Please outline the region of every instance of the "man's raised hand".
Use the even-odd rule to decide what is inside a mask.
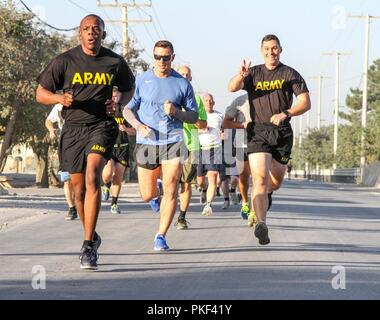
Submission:
[[[249,61],[243,60],[243,63],[240,69],[240,72],[239,73],[241,77],[246,78],[249,74],[249,70],[251,66],[251,61]]]

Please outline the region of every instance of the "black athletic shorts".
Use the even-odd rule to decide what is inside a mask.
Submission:
[[[99,154],[103,156],[107,161],[111,158],[112,152],[118,133],[118,127],[115,121],[112,119],[110,120],[106,120],[93,124],[86,125],[86,124],[79,125],[65,124],[63,128],[60,140],[60,147],[59,151],[61,160],[62,171],[67,171],[71,174],[84,172],[87,164],[87,156],[92,153]]]
[[[154,145],[136,144],[134,152],[134,158],[136,162],[138,167],[150,170],[154,170],[162,165],[162,161],[172,160],[176,158],[181,158],[182,164],[188,152],[185,145],[182,140],[181,142],[165,145]]]
[[[256,125],[249,126],[248,131],[248,147],[247,152],[248,154],[259,153],[267,153],[271,154],[275,160],[281,164],[286,165],[290,161],[291,157],[291,153],[293,145],[293,131],[291,126],[278,127],[266,125]]]
[[[206,176],[207,172],[211,171],[212,172],[219,172],[220,180],[223,181],[227,179],[226,174],[226,170],[225,165],[223,162],[223,152],[222,147],[218,148],[207,150],[201,150],[200,155],[200,162],[197,169],[197,176],[202,177]]]
[[[117,145],[119,144],[114,145],[114,146],[111,158],[115,163],[119,163],[125,167],[128,168],[129,166],[129,143],[124,143],[124,144]]]

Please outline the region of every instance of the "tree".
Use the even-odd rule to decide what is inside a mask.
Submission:
[[[301,148],[297,146],[295,146],[293,154],[293,158],[292,165],[298,169],[302,169],[305,168],[306,163],[309,163],[310,168],[315,168],[319,165],[321,169],[326,169],[331,167],[333,163],[333,146],[332,137],[333,129],[330,125],[330,127],[322,127],[320,131],[317,129],[311,130],[310,134],[304,138]]]
[[[23,143],[32,148],[37,158],[37,185],[48,187],[48,160],[50,151],[53,146],[44,125],[45,119],[50,111],[50,107],[39,105],[35,100],[35,92],[37,84],[35,80],[41,70],[57,55],[78,44],[77,35],[71,38],[55,33],[48,33],[40,23],[34,21],[32,15],[18,10],[13,1],[0,0],[0,133],[0,137],[2,144],[0,155],[0,172],[3,171],[7,158],[15,145]],[[127,59],[133,70],[146,70],[150,66],[139,57],[142,50],[130,48]],[[116,42],[106,44],[112,48],[117,46]]]
[[[35,79],[42,68],[51,58],[64,50],[71,41],[60,35],[56,34],[50,35],[46,33],[42,26],[33,21],[32,15],[19,11],[12,1],[2,1],[0,8],[0,105],[1,120],[0,126],[5,129],[0,156],[0,173],[4,168],[6,160],[15,145],[24,143],[32,148],[38,160],[37,184],[47,187],[47,171],[44,165],[47,161],[49,145],[46,141],[47,133],[43,125],[45,119],[50,109],[39,105],[35,102],[35,94],[36,84]]]
[[[368,78],[368,102],[367,125],[365,132],[365,148],[366,162],[371,163],[380,159],[380,144],[379,139],[380,127],[379,123],[380,117],[380,59],[378,59],[373,62],[369,69]],[[347,106],[349,109],[349,113],[342,114],[342,117],[350,122],[352,128],[347,136],[348,141],[350,141],[350,146],[346,149],[356,152],[352,155],[356,158],[359,159],[360,155],[360,151],[361,141],[361,134],[362,130],[361,121],[362,103],[363,91],[356,89],[352,89],[346,100]],[[359,165],[359,160],[358,160],[355,164]]]

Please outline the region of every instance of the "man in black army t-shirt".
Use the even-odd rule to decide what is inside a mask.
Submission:
[[[243,61],[239,74],[232,79],[229,85],[229,89],[232,93],[242,89],[248,92],[252,122],[247,127],[249,161],[252,174],[252,204],[258,220],[255,227],[255,235],[262,246],[270,243],[266,221],[266,215],[271,203],[271,196],[272,192],[279,189],[283,181],[291,154],[293,143],[293,133],[290,123],[290,118],[301,115],[310,110],[311,106],[309,92],[305,82],[298,72],[280,62],[281,46],[279,39],[274,35],[266,35],[262,41],[261,50],[265,63],[251,68],[251,62]],[[297,98],[297,102],[293,107],[293,93]]]
[[[80,260],[82,269],[97,270],[97,250],[101,242],[99,235],[95,232],[100,206],[100,177],[106,161],[110,158],[118,130],[117,124],[112,117],[115,107],[111,100],[113,86],[117,86],[122,95],[121,100],[124,104],[128,103],[134,92],[135,78],[124,59],[110,50],[101,46],[102,41],[105,37],[104,22],[101,18],[95,15],[88,15],[81,21],[79,33],[81,44],[55,58],[37,78],[39,85],[37,89],[36,98],[38,102],[47,105],[61,104],[65,107],[62,112],[65,122],[61,135],[60,156],[62,170],[69,172],[74,190],[78,212],[84,227],[84,241],[81,251]],[[64,94],[57,94],[61,90]]]
[[[102,176],[104,184],[102,188],[102,201],[108,201],[111,192],[112,199],[110,212],[114,214],[122,214],[117,203],[122,186],[125,171],[129,166],[129,158],[130,149],[129,136],[136,136],[136,131],[126,120],[123,116],[119,103],[120,97],[120,93],[115,86],[113,92],[113,100],[118,106],[117,110],[115,114],[115,119],[118,124],[118,135],[113,150],[111,158],[106,165],[103,170]]]

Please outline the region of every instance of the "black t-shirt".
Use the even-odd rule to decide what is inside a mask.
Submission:
[[[63,108],[62,116],[67,124],[89,124],[98,122],[107,118],[105,102],[112,97],[112,90],[113,86],[117,86],[120,92],[126,92],[132,90],[135,80],[135,78],[124,58],[110,50],[102,47],[99,53],[96,57],[86,55],[83,51],[81,46],[77,46],[53,59],[42,73],[38,76],[37,81],[42,87],[54,93],[61,90],[65,91],[72,89],[74,93],[74,105],[70,108]]]
[[[128,133],[118,130],[118,135],[115,144],[119,144],[118,145],[129,143]],[[117,113],[115,117],[115,121],[116,121],[118,125],[124,124],[127,128],[131,128],[132,127],[123,116],[123,114],[121,113]]]
[[[250,110],[252,121],[257,124],[262,124],[269,125],[271,117],[291,108],[293,103],[293,93],[297,96],[303,93],[309,92],[305,81],[297,71],[281,63],[273,70],[267,69],[265,65],[258,65],[250,68],[249,73],[244,82],[244,88],[248,93],[250,105]],[[284,125],[289,125],[289,120],[287,120]]]

